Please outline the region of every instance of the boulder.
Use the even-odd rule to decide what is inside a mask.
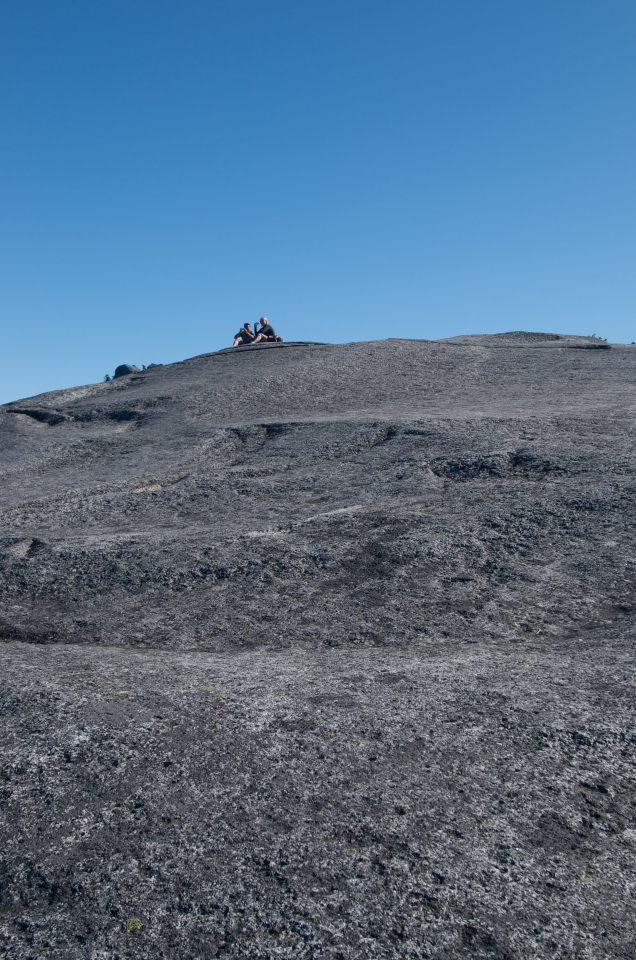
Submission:
[[[120,364],[115,370],[114,375],[114,379],[116,379],[133,373],[137,373],[141,372],[137,366],[129,364]]]

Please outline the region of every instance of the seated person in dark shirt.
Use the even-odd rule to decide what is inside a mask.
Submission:
[[[235,336],[234,339],[233,346],[236,347],[240,345],[244,345],[253,343],[255,338],[255,333],[251,331],[249,323],[245,323]]]
[[[266,317],[260,317],[260,329],[256,329],[256,337],[254,341],[255,344],[262,342],[280,342],[280,338],[276,336],[275,332],[273,328]]]

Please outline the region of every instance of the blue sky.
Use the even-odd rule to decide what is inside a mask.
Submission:
[[[391,336],[440,337],[462,333],[526,329],[601,335],[615,341],[636,341],[636,2],[626,0],[225,0],[5,0],[0,9],[0,321],[1,327],[0,402],[101,378],[120,362],[169,362],[227,345],[238,326],[265,313],[285,339],[358,340]]]

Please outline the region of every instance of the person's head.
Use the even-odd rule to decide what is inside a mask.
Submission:
[[[260,317],[260,319],[259,321],[261,325],[265,325],[269,322],[267,317]]]
[[[244,329],[249,331],[250,329],[250,324],[248,323],[244,323],[243,328],[244,326]]]

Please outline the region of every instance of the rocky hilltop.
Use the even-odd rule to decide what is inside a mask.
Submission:
[[[636,853],[633,668],[636,631],[635,493],[636,348],[583,337],[514,333],[431,342],[398,340],[344,345],[278,344],[228,350],[0,407],[0,603],[2,743],[0,857],[0,949],[7,958],[400,958],[631,957],[635,924],[625,896]]]

